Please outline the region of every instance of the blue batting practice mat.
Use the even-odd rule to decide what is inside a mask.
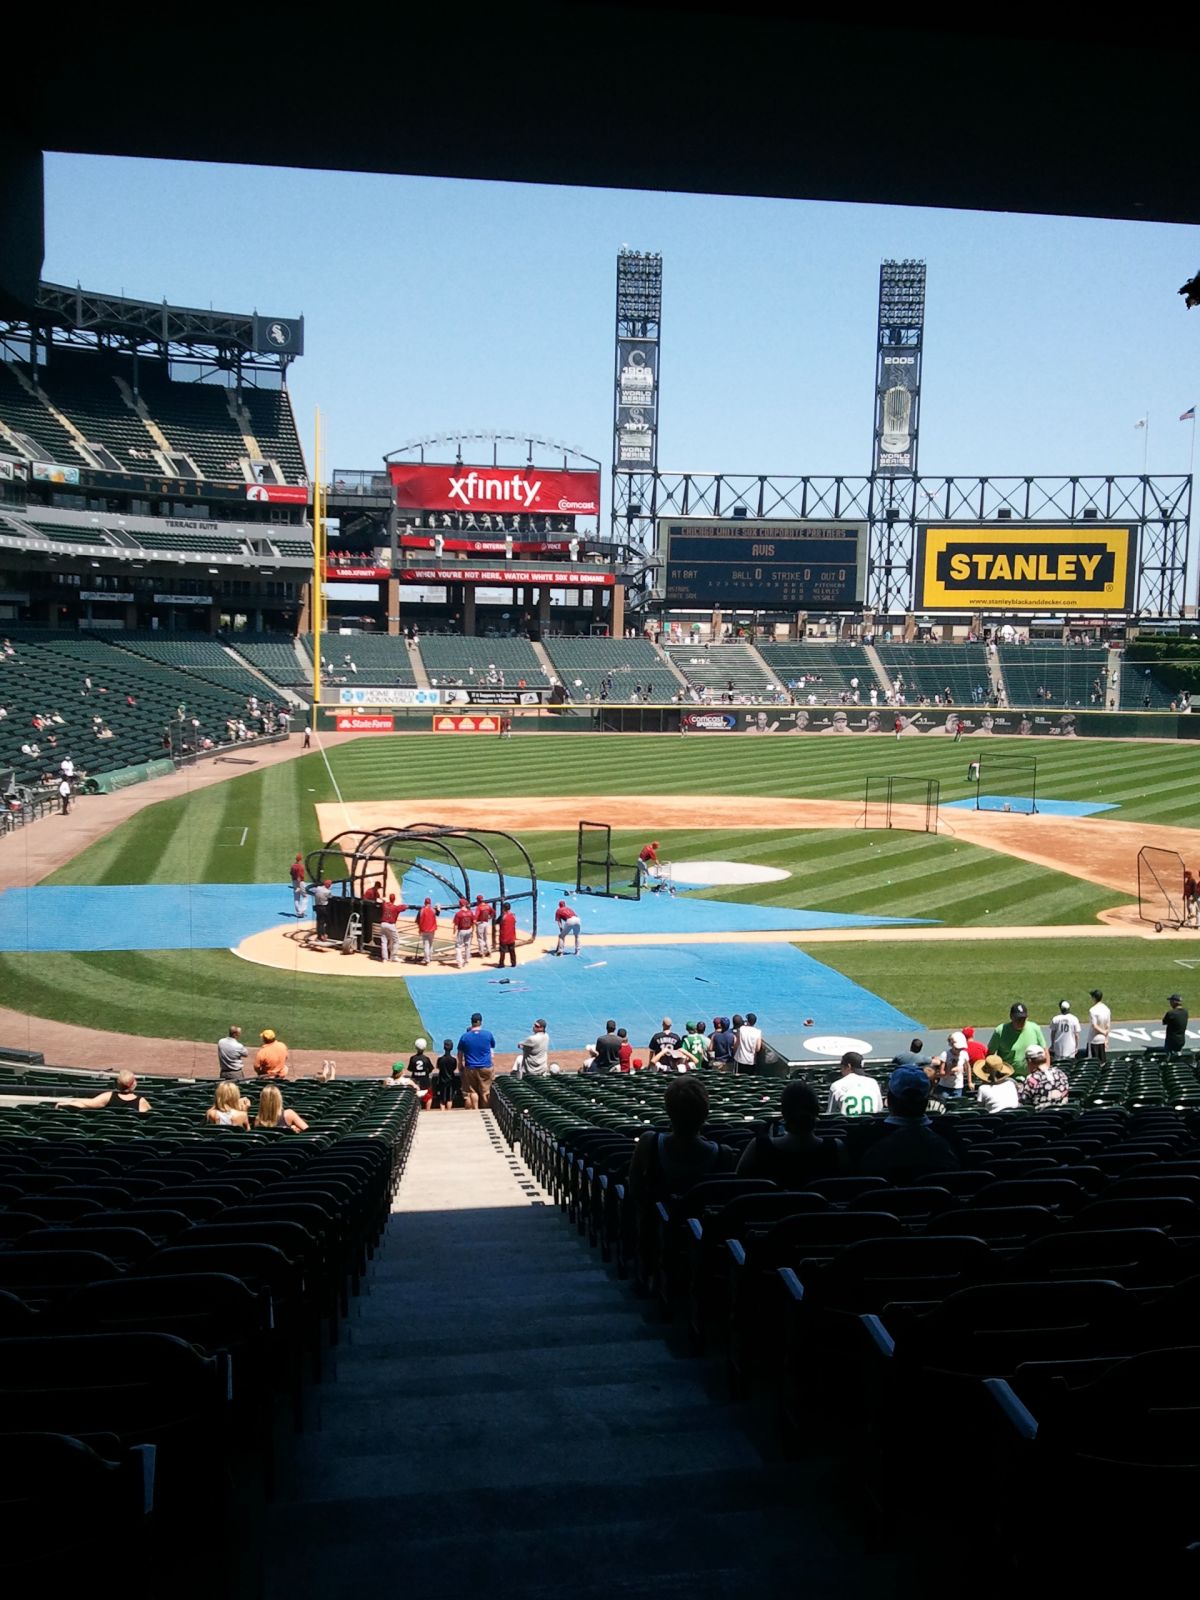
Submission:
[[[975,799],[964,799],[942,802],[942,809],[978,809],[991,812],[1003,812],[1007,810],[1016,813],[1029,814],[1033,807],[1030,796],[980,795],[977,808]],[[1038,797],[1036,801],[1036,813],[1041,814],[1074,817],[1084,817],[1118,808],[1116,803],[1103,803],[1045,799]]]
[[[85,951],[209,948],[228,948],[265,929],[295,920],[290,889],[280,884],[188,885],[157,885],[133,886],[41,886],[30,889],[9,889],[0,894],[0,950]]]
[[[295,920],[289,888],[276,884],[46,886],[0,891],[0,950],[85,951],[207,948],[232,948],[249,936]],[[855,916],[677,897],[664,893],[644,894],[639,903],[582,895],[562,884],[540,883],[539,888],[539,925],[554,936],[554,910],[562,897],[579,912],[585,936],[639,932],[670,936],[684,932],[736,933],[745,931],[914,925],[919,919]],[[417,873],[405,880],[405,898],[417,904],[437,887]],[[471,876],[472,890],[494,898],[498,888],[496,877],[480,874]],[[530,924],[528,901],[516,901],[519,927],[527,931]],[[505,879],[509,893],[529,892],[529,879]],[[439,905],[454,904],[454,897],[442,889]]]
[[[667,1015],[680,1033],[685,1022],[702,1019],[710,1029],[713,1016],[755,1009],[765,1036],[803,1033],[810,1017],[818,1028],[896,1030],[909,1033],[920,1025],[860,985],[789,944],[732,944],[584,947],[579,957],[545,958],[502,970],[476,963],[459,977],[413,981],[410,990],[432,1045],[449,1036],[456,1042],[476,1010],[496,1037],[500,1059],[507,1058],[538,1016],[546,1018],[553,1048],[581,1048],[603,1032],[609,1016],[628,1029],[636,1053],[644,1056],[647,1042]]]

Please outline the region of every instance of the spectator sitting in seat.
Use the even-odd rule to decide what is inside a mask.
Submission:
[[[998,1056],[989,1056],[976,1067],[976,1074],[980,1081],[977,1096],[977,1105],[988,1114],[1018,1108],[1020,1101],[1017,1087],[1013,1079],[1013,1071],[1010,1065]]]
[[[738,1176],[773,1179],[783,1189],[800,1189],[814,1179],[834,1175],[845,1168],[845,1152],[841,1139],[817,1137],[814,1130],[821,1110],[817,1096],[810,1084],[792,1080],[783,1087],[780,1103],[781,1121],[758,1125],[754,1139],[744,1148],[737,1167]]]
[[[714,1141],[703,1137],[701,1131],[708,1116],[709,1098],[703,1084],[693,1076],[673,1080],[664,1091],[664,1108],[671,1125],[669,1132],[648,1130],[641,1135],[635,1148],[630,1167],[628,1187],[631,1200],[639,1207],[652,1206],[655,1201],[684,1192],[697,1182],[728,1170],[731,1153]]]
[[[143,1115],[151,1110],[150,1103],[137,1093],[137,1079],[133,1072],[122,1068],[116,1075],[115,1089],[103,1092],[89,1099],[73,1099],[56,1102],[56,1108],[67,1107],[78,1109],[98,1109],[107,1108],[119,1111],[131,1111]]]
[[[216,1085],[214,1104],[206,1111],[206,1123],[221,1127],[234,1127],[248,1130],[250,1126],[248,1112],[250,1101],[242,1097],[237,1081],[223,1080]]]
[[[1048,1105],[1066,1104],[1069,1096],[1069,1079],[1062,1067],[1049,1061],[1046,1049],[1040,1046],[1030,1046],[1025,1053],[1027,1075],[1018,1088],[1020,1103],[1037,1111]]]
[[[308,1130],[309,1125],[298,1113],[284,1107],[280,1090],[273,1084],[268,1084],[262,1089],[253,1128],[270,1131],[302,1133]]]
[[[887,1117],[860,1120],[851,1128],[847,1142],[851,1170],[859,1174],[883,1176],[891,1183],[910,1183],[927,1173],[960,1168],[959,1140],[947,1131],[944,1135],[928,1116],[932,1083],[925,1069],[907,1065],[892,1072],[887,1085]],[[942,1126],[954,1119],[942,1118]]]

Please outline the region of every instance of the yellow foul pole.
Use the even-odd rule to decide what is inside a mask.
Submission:
[[[321,453],[320,413],[318,408],[315,412],[312,520],[314,557],[312,595],[310,608],[313,639],[313,673],[311,723],[314,733],[317,728],[317,712],[321,697],[321,637],[324,626],[324,575],[326,556],[326,543],[323,504]]]

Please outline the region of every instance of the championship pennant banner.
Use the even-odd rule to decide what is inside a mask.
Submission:
[[[387,466],[398,508],[405,509],[490,513],[587,515],[598,516],[600,508],[600,475],[598,471],[545,469],[538,467],[509,468],[393,463]]]
[[[1041,611],[1074,612],[1127,611],[1133,609],[1137,566],[1137,533],[1131,526],[1042,527],[922,525],[917,530],[913,607],[918,611]]]

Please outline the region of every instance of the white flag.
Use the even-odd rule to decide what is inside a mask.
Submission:
[[[1135,430],[1145,428],[1147,424],[1147,419],[1144,417],[1133,424]]]

